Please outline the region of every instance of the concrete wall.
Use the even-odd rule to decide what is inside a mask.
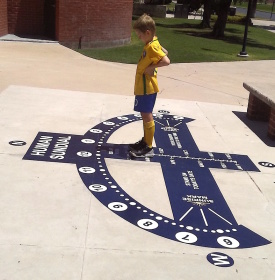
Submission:
[[[8,28],[7,11],[7,0],[1,0],[0,3],[0,36],[6,35],[8,32]]]

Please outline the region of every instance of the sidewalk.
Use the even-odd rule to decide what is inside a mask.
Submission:
[[[136,66],[132,65],[120,64],[94,60],[83,56],[69,49],[63,47],[57,44],[8,42],[0,42],[0,57],[2,67],[0,85],[2,91],[10,85],[18,85],[83,91],[109,93],[123,95],[132,96],[134,79]],[[243,89],[242,82],[252,80],[260,80],[272,83],[275,72],[274,67],[274,61],[259,61],[252,62],[210,63],[172,64],[167,68],[162,68],[159,74],[161,91],[160,98],[178,99],[200,101],[215,103],[234,104],[246,106],[247,104],[248,93]],[[123,87],[121,85],[121,76],[125,81]],[[104,82],[107,76],[109,83]]]
[[[265,20],[261,20],[253,19],[252,21],[254,26],[258,26],[267,30],[274,33],[275,31],[275,22]]]
[[[274,83],[275,61],[173,64],[159,70],[160,93],[155,106],[155,119],[156,129],[154,147],[155,154],[154,159],[130,160],[127,155],[127,144],[138,140],[142,133],[142,124],[139,116],[133,112],[133,88],[136,66],[100,61],[85,57],[56,43],[7,42],[3,40],[0,44],[0,132],[1,136],[0,153],[0,247],[0,279],[13,280],[27,280],[31,279],[48,280],[56,279],[71,280],[140,280],[197,279],[208,280],[210,274],[213,279],[259,279],[272,280],[275,272],[274,242],[275,212],[274,180],[275,170],[275,149],[273,143],[265,141],[266,123],[246,122],[245,114],[249,95],[243,87],[243,82],[256,81]],[[254,133],[258,129],[261,135]]]

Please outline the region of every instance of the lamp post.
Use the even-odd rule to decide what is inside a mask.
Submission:
[[[273,0],[273,2],[271,14],[270,19],[272,19],[273,12],[275,0]]]
[[[252,0],[249,0],[248,4],[246,20],[245,27],[245,29],[243,41],[243,46],[241,51],[238,55],[238,56],[243,57],[247,57],[249,56],[246,51],[246,46],[247,38],[248,28],[250,17],[250,13]]]

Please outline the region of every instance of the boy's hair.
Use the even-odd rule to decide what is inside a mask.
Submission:
[[[133,28],[142,32],[143,33],[144,33],[148,30],[152,32],[152,34],[155,34],[156,29],[155,25],[155,21],[148,15],[146,14],[144,14],[138,18],[135,22]]]

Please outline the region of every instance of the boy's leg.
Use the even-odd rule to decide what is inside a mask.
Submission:
[[[155,130],[155,126],[152,113],[154,106],[157,94],[155,93],[156,94],[144,95],[138,95],[135,97],[135,101],[134,110],[141,113],[142,121],[143,119],[144,136],[141,141],[138,142],[134,144],[130,144],[129,146],[130,154],[135,157],[152,157],[154,156],[154,152],[152,146],[153,139]]]
[[[147,147],[152,148],[152,144],[155,131],[155,124],[154,122],[152,113],[145,113],[141,112],[142,120],[143,118],[144,134],[144,142],[149,146]]]

